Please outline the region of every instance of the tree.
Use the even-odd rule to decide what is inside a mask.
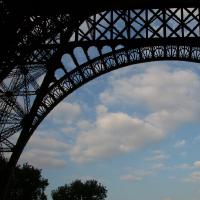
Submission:
[[[57,188],[57,189],[52,191],[51,195],[52,195],[53,200],[93,200],[104,200],[107,196],[107,191],[106,187],[99,183],[95,180],[88,180],[83,183],[81,180],[76,180],[69,184],[66,184],[63,186]]]
[[[16,167],[13,174],[10,187],[8,193],[8,200],[46,200],[47,198],[44,192],[46,187],[48,186],[48,180],[43,178],[41,174],[41,170],[38,169],[26,163],[21,166],[20,165],[16,166]],[[5,158],[1,157],[0,158],[0,171],[1,175],[3,174],[6,167],[7,162],[8,162]]]

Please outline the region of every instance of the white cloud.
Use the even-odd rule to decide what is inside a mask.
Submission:
[[[185,140],[181,140],[177,141],[174,145],[174,148],[181,148],[185,146],[186,142]]]
[[[146,177],[151,176],[153,173],[150,171],[138,170],[130,174],[122,175],[120,178],[120,180],[127,181],[141,181]]]
[[[153,155],[150,156],[144,159],[147,161],[160,161],[167,160],[169,158],[169,154],[168,156],[165,152],[158,150],[156,151],[155,152],[154,150]]]
[[[66,127],[64,126],[60,127],[60,132],[64,133],[66,135],[70,135],[75,133],[76,131],[76,127],[74,127],[69,125]]]
[[[102,105],[98,105],[96,109],[97,116],[103,116],[107,114],[108,110],[106,106]]]
[[[80,120],[77,124],[78,128],[81,130],[87,131],[91,129],[92,127],[93,129],[92,123],[88,121],[84,120]]]
[[[110,157],[114,155],[125,153],[141,148],[148,144],[159,140],[164,137],[164,133],[160,130],[156,128],[149,123],[137,118],[133,117],[121,112],[115,113],[109,113],[105,106],[98,106],[97,111],[98,115],[93,129],[86,131],[81,132],[77,138],[74,146],[71,151],[71,158],[77,162],[85,162],[94,160],[99,158],[103,158]]]
[[[57,124],[62,124],[64,125],[69,124],[73,122],[75,122],[75,120],[77,120],[81,113],[81,109],[79,104],[73,103],[62,102],[54,109],[49,116],[50,120],[51,118],[53,122]]]
[[[182,69],[173,70],[166,66],[160,66],[158,67],[150,67],[142,73],[141,72],[133,75],[130,72],[130,75],[125,75],[120,78],[116,77],[112,78],[109,83],[110,85],[100,96],[102,102],[107,105],[121,105],[126,104],[130,106],[135,105],[139,106],[144,109],[149,110],[150,114],[146,116],[145,120],[152,124],[161,128],[166,131],[169,131],[184,123],[190,122],[199,119],[200,107],[199,105],[200,97],[199,91],[200,87],[200,81],[197,75],[191,71]]]
[[[96,120],[91,122],[92,126],[90,126],[86,123],[79,123],[79,126],[89,128],[80,132],[70,153],[71,159],[77,162],[86,162],[101,158],[106,158],[136,150],[145,146],[150,143],[157,142],[164,138],[172,129],[176,128],[182,124],[188,123],[193,121],[199,119],[200,108],[199,104],[200,100],[200,95],[198,91],[200,90],[200,81],[197,75],[190,70],[178,69],[174,70],[167,66],[153,67],[151,66],[147,69],[134,75],[127,70],[121,77],[114,74],[109,81],[109,85],[105,91],[100,94],[102,105],[96,107]],[[111,105],[121,106],[127,103],[127,108],[133,105],[143,109],[147,115],[142,117],[133,116],[120,112],[109,112],[107,107]],[[158,161],[168,159],[169,156],[162,152],[158,152],[146,159],[150,161]],[[183,147],[187,143],[183,140],[178,142],[174,145],[177,148]]]
[[[50,117],[54,122],[60,125],[62,131],[71,132],[78,132],[73,136],[74,146],[70,146],[70,150],[66,150],[72,160],[80,163],[97,160],[103,158],[107,158],[136,150],[146,146],[150,143],[158,142],[166,136],[171,130],[184,123],[190,122],[199,119],[200,107],[199,108],[200,95],[198,92],[200,88],[200,82],[197,75],[191,71],[182,69],[174,70],[166,66],[154,67],[151,66],[142,73],[137,73],[133,76],[130,72],[122,74],[122,77],[116,76],[112,77],[106,90],[100,94],[102,105],[97,106],[96,111],[96,119],[88,121],[80,119],[81,111],[80,105],[73,103],[69,103],[63,102],[53,111]],[[120,112],[108,112],[108,106],[112,104],[120,106],[127,103],[127,106],[136,105],[146,111],[147,115],[142,117],[132,116],[126,113]],[[150,161],[160,161],[168,159],[170,156],[162,152],[156,152],[146,160]],[[184,146],[185,141],[183,140],[174,145],[178,147]],[[76,121],[76,127],[71,124]]]
[[[188,170],[200,168],[200,161],[199,160],[192,163],[193,164],[187,163],[183,163],[179,165],[175,166],[175,168],[184,170]]]
[[[195,161],[194,164],[195,169],[196,168],[200,168],[200,161]]]
[[[61,152],[70,150],[69,149],[69,145],[66,143],[55,138],[51,136],[46,135],[42,137],[40,133],[37,134],[33,135],[30,140],[28,144],[28,148],[34,149],[47,150]]]
[[[127,102],[130,106],[130,103],[134,102],[146,105],[153,110],[159,110],[164,108],[172,110],[173,109],[181,106],[190,104],[194,96],[194,100],[199,99],[199,95],[195,93],[199,88],[200,84],[199,79],[197,75],[191,71],[187,70],[173,70],[166,66],[162,65],[158,67],[150,66],[143,72],[138,73],[133,75],[128,70],[129,76],[128,78],[126,73],[125,76],[111,79],[110,83],[110,87],[101,94],[101,98],[102,102],[107,103],[118,103]],[[182,97],[187,98],[182,100]]]
[[[53,151],[34,149],[29,150],[31,151],[25,151],[22,155],[20,161],[21,162],[27,162],[32,165],[38,168],[61,168],[66,166],[66,162],[62,159],[60,159],[57,157],[61,154]]]
[[[42,168],[57,168],[64,167],[66,164],[64,160],[59,157],[62,155],[67,155],[68,152],[70,148],[70,146],[62,141],[59,140],[51,136],[48,136],[48,133],[44,132],[38,132],[38,133],[32,136],[24,153],[22,154],[20,162],[22,163],[27,162],[37,167]]]
[[[184,181],[191,182],[200,182],[200,171],[194,171],[196,172],[192,172],[188,177],[184,179]]]

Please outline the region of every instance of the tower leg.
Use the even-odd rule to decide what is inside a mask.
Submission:
[[[23,130],[20,135],[16,145],[14,148],[13,152],[10,158],[8,163],[7,164],[5,171],[2,178],[1,179],[1,183],[0,200],[8,200],[7,197],[9,189],[12,179],[12,174],[13,174],[18,161],[22,153],[24,148],[28,141],[30,137],[23,137],[24,133],[23,135],[24,130]]]

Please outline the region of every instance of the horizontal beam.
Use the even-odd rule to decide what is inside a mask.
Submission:
[[[64,13],[68,12],[76,14],[78,16],[94,12],[99,11],[106,9],[113,9],[142,8],[159,8],[168,7],[166,8],[175,7],[190,7],[195,6],[195,7],[199,6],[200,0],[169,0],[165,1],[155,0],[142,0],[138,1],[134,0],[95,0],[95,4],[93,0],[83,0],[67,1],[59,0],[55,1],[43,0],[21,0],[15,1],[11,0],[7,0],[7,4],[10,9],[19,15],[31,15],[35,14],[46,15],[53,15],[56,13]]]

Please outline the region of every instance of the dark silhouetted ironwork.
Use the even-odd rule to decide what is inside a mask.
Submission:
[[[4,1],[0,0],[0,6],[1,45],[0,68],[0,152],[11,152],[7,177],[1,180],[8,182],[9,174],[17,162],[24,148],[31,136],[42,121],[55,106],[71,93],[86,83],[97,77],[109,72],[128,65],[146,62],[164,60],[178,60],[194,62],[200,63],[200,0],[169,1],[162,3],[156,0],[152,1],[142,0],[140,2],[124,1],[117,0],[97,1],[96,5],[87,0],[83,3],[88,6],[80,12],[77,6],[82,6],[83,2],[64,6],[65,4],[59,1],[49,5],[45,0],[41,6],[37,7],[38,1]]]

